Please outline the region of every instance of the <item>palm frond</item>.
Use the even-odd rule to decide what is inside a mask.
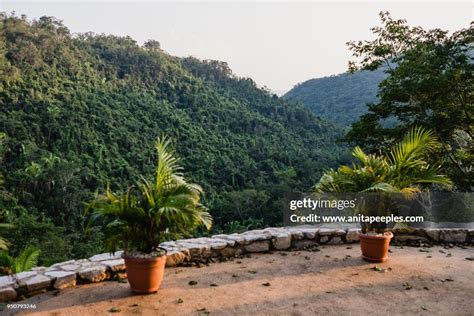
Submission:
[[[9,248],[10,244],[6,239],[2,238],[0,238],[0,250],[7,250]]]
[[[397,193],[401,191],[397,188],[388,183],[380,182],[381,183],[376,183],[365,189],[361,192],[378,192],[393,193]]]
[[[12,269],[14,273],[18,273],[23,271],[27,271],[37,265],[38,259],[40,252],[37,248],[33,246],[30,246],[21,252],[19,256],[14,259],[13,265]]]
[[[392,163],[397,166],[398,169],[411,167],[412,168],[421,166],[427,163],[422,159],[425,157],[437,147],[438,143],[437,139],[433,132],[420,127],[416,127],[409,130],[407,134],[402,141],[394,145],[390,153],[390,158]]]
[[[366,164],[368,156],[366,155],[362,149],[358,146],[357,146],[353,149],[352,156],[355,157],[357,159],[364,165]]]
[[[169,184],[173,175],[181,175],[180,172],[183,168],[178,165],[178,159],[174,157],[169,148],[171,142],[168,138],[162,137],[164,138],[158,138],[155,144],[158,156],[158,160],[156,174],[156,179],[155,184],[158,191],[159,191],[164,187]]]

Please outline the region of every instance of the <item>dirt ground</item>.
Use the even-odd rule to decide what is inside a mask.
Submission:
[[[127,283],[111,282],[85,285],[55,293],[46,293],[21,302],[36,304],[36,309],[22,312],[31,315],[189,315],[375,315],[474,315],[474,261],[465,260],[474,256],[474,247],[468,249],[435,247],[426,252],[410,247],[392,247],[389,261],[382,264],[372,264],[362,261],[357,243],[352,248],[345,245],[320,247],[320,252],[296,251],[258,254],[222,263],[215,263],[208,266],[167,268],[165,278],[157,294],[145,296],[131,294]],[[189,281],[196,281],[196,285],[190,285]]]

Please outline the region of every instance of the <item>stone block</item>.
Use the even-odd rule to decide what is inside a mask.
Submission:
[[[259,241],[267,240],[271,238],[272,237],[268,234],[260,233],[254,233],[251,231],[253,233],[246,234],[245,233],[243,234],[242,235],[244,239],[244,244],[250,244]]]
[[[440,232],[440,241],[442,242],[455,243],[462,243],[466,242],[467,236],[467,230],[463,229],[441,229]]]
[[[1,276],[0,279],[0,288],[8,287],[12,286],[16,284],[16,281],[14,277],[12,276]]]
[[[300,230],[303,234],[305,239],[315,239],[319,231],[319,229],[317,228],[301,228],[301,230]]]
[[[210,251],[210,246],[208,245],[201,244],[187,243],[183,242],[178,244],[181,250],[182,249],[187,249],[189,252],[191,257],[194,258],[200,258],[203,254],[204,256],[207,251]]]
[[[282,233],[284,232],[280,233],[274,237],[272,239],[273,248],[277,250],[285,250],[291,247],[292,240],[292,236],[291,233]]]
[[[166,249],[170,248],[174,248],[178,246],[177,245],[175,241],[166,241],[168,242],[164,242],[159,245],[161,247]]]
[[[404,234],[402,235],[395,235],[393,239],[395,240],[393,241],[408,242],[421,242],[425,243],[430,241],[426,238],[421,236],[410,235]]]
[[[21,287],[26,287],[27,292],[33,292],[48,288],[51,284],[51,278],[47,276],[43,275],[37,275],[29,278],[23,279],[19,282],[19,283]]]
[[[169,267],[173,267],[177,266],[181,264],[186,260],[186,256],[183,252],[179,251],[175,251],[173,252],[167,253],[166,258],[166,266]]]
[[[319,243],[324,244],[328,242],[329,240],[329,236],[325,235],[321,236],[319,239]]]
[[[219,251],[219,252],[222,257],[229,258],[234,257],[237,253],[237,249],[233,247],[227,247],[220,250]]]
[[[76,285],[76,273],[74,272],[56,271],[53,271],[49,272],[45,272],[45,275],[53,279],[53,287],[56,289],[62,289],[66,288],[73,287]]]
[[[56,263],[50,266],[49,268],[54,268],[62,265],[73,264],[77,261],[75,260],[70,260],[68,261]]]
[[[121,259],[118,259],[102,261],[100,263],[104,265],[110,270],[113,272],[124,271],[126,268],[124,259],[120,258]]]
[[[164,249],[168,252],[171,252],[179,250],[179,247],[177,246],[169,246],[160,244],[160,248]]]
[[[432,240],[436,242],[439,242],[440,238],[440,229],[438,228],[425,228],[424,231],[425,234]]]
[[[333,235],[338,236],[342,236],[346,235],[346,230],[344,229],[336,229]]]
[[[118,251],[112,254],[110,253],[104,253],[96,255],[93,256],[88,259],[93,262],[109,260],[117,259],[121,258],[123,251]]]
[[[268,240],[259,240],[261,241],[256,241],[252,243],[248,244],[244,246],[245,251],[250,252],[264,252],[269,251],[270,247],[270,241]]]
[[[305,238],[305,236],[303,232],[301,230],[297,229],[290,229],[291,236],[293,240],[301,240]]]
[[[76,271],[82,266],[75,264],[65,264],[67,265],[60,266],[57,268],[67,271]]]
[[[273,238],[278,236],[279,235],[283,233],[287,233],[287,232],[284,228],[278,227],[271,227],[263,229],[264,234],[267,234]]]
[[[229,244],[227,241],[216,239],[211,239],[209,242],[209,244],[211,248],[211,250],[219,250],[224,248],[230,245]],[[230,243],[235,244],[235,241],[231,241],[229,240]]]
[[[2,287],[4,288],[0,288],[0,302],[7,302],[15,300],[17,297],[17,292],[12,288],[14,287]]]
[[[215,235],[222,239],[231,240],[235,242],[236,243],[240,244],[244,244],[245,242],[245,237],[240,234],[233,234],[229,235]]]
[[[181,242],[182,241],[189,243],[202,245],[203,244],[208,244],[210,242],[210,238],[200,237],[202,238],[194,238],[183,240],[178,240],[177,243]]]
[[[23,271],[25,272],[21,272],[14,275],[15,278],[19,281],[32,277],[38,275],[38,272],[36,271]]]
[[[100,282],[106,279],[107,279],[108,275],[106,271],[106,267],[102,265],[98,265],[90,267],[83,269],[81,269],[78,273],[79,277],[84,280],[88,282],[95,283]]]
[[[293,244],[292,246],[297,249],[300,249],[313,246],[317,244],[315,240],[310,240],[304,239],[302,240],[295,240],[291,243]]]
[[[357,242],[359,241],[359,235],[361,231],[360,229],[356,228],[350,228],[352,229],[348,229],[346,236],[346,241],[350,243]]]
[[[341,237],[342,236],[333,236],[328,242],[328,244],[335,245],[339,245],[344,243],[344,242]]]
[[[213,253],[213,252],[210,245],[204,245],[207,246],[203,248],[201,254],[201,258],[208,258],[212,257]]]
[[[329,236],[336,235],[337,230],[335,229],[325,228],[321,228],[318,232],[320,236]]]

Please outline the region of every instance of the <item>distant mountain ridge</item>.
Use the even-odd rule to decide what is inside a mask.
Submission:
[[[302,102],[306,106],[322,117],[342,127],[348,127],[362,115],[367,112],[367,103],[375,102],[377,98],[378,85],[386,76],[382,69],[374,71],[362,71],[351,74],[345,73],[333,76],[311,79],[297,85],[283,96],[284,99]]]

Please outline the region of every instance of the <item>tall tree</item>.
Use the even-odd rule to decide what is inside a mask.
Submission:
[[[357,61],[349,62],[349,71],[366,70],[375,70],[385,66],[388,77],[379,84],[378,103],[369,104],[369,112],[361,117],[359,121],[354,123],[346,136],[347,141],[366,147],[370,150],[386,148],[402,137],[410,128],[416,125],[433,130],[442,145],[437,156],[443,159],[450,176],[456,183],[457,189],[472,191],[474,175],[473,161],[474,153],[473,132],[474,94],[473,75],[474,65],[472,61],[473,26],[451,34],[439,29],[425,30],[420,27],[410,27],[404,19],[393,19],[388,12],[380,12],[382,25],[371,29],[377,37],[371,41],[352,41],[347,43]]]

